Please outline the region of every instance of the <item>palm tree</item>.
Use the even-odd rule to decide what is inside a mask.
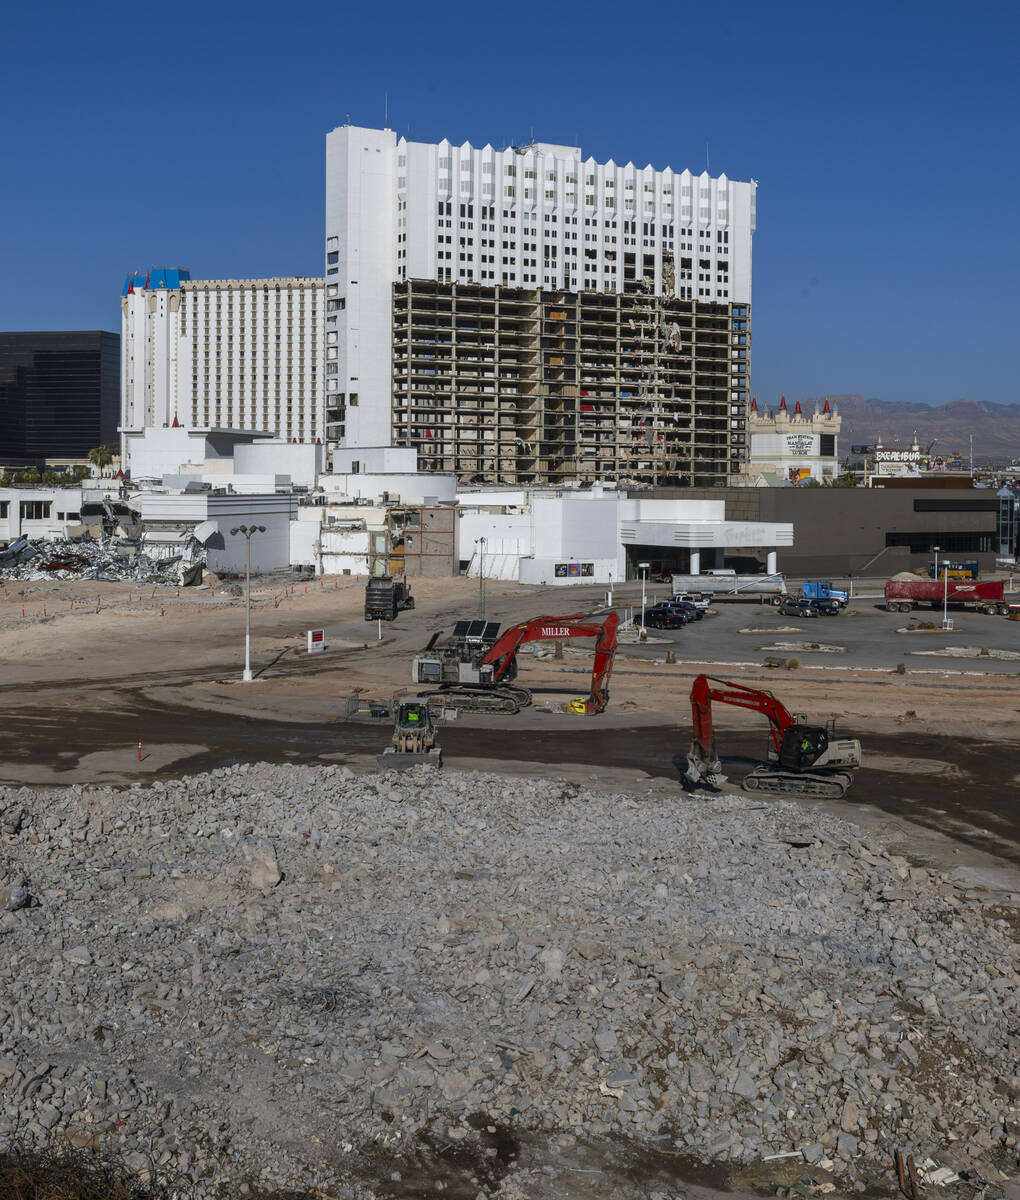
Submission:
[[[100,445],[89,451],[88,458],[90,463],[97,468],[98,472],[102,474],[103,469],[111,464],[113,456],[110,446]]]

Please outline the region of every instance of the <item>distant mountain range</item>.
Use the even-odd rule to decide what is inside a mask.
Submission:
[[[874,444],[880,436],[884,445],[890,448],[908,448],[915,434],[923,450],[935,441],[932,453],[945,456],[957,450],[968,463],[972,434],[975,462],[1020,458],[1020,404],[1001,404],[963,399],[936,406],[868,399],[856,394],[828,396],[830,403],[837,408],[842,420],[840,439],[840,455],[849,453],[851,444]],[[809,412],[815,400],[802,405]]]

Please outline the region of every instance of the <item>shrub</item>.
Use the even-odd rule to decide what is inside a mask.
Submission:
[[[799,661],[796,657],[792,657],[787,661],[786,668],[792,670],[797,669],[801,666]]]

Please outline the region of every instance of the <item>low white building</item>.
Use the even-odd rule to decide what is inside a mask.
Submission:
[[[268,431],[205,427],[186,428],[178,424],[162,428],[148,428],[124,434],[130,465],[130,474],[133,482],[158,481],[165,476],[187,475],[203,479],[232,476],[281,477],[294,486],[313,488],[324,469],[326,447],[319,443],[284,442]]]
[[[0,542],[6,542],[24,536],[32,540],[47,540],[66,536],[68,527],[78,525],[81,519],[82,486],[66,487],[0,487]]]
[[[776,548],[793,545],[793,524],[726,521],[724,500],[640,499],[597,486],[589,491],[482,491],[461,493],[458,498],[461,510],[459,539],[462,557],[469,558],[468,574],[535,584],[613,583],[637,577],[640,562],[648,562],[651,573],[693,573],[723,565],[726,551],[759,552],[765,557],[767,571],[776,571]]]
[[[290,562],[290,526],[297,513],[297,498],[291,493],[252,495],[145,491],[132,497],[131,504],[139,510],[144,528],[143,538],[154,545],[162,541],[171,544],[193,535],[205,546],[208,568],[218,574],[244,574],[246,566],[246,536],[231,531],[241,525],[266,527],[251,536],[251,569],[253,574],[289,568]]]
[[[333,451],[331,473],[320,478],[320,487],[328,495],[352,498],[376,499],[383,496],[406,503],[453,503],[457,492],[457,475],[417,471],[417,450],[407,447],[379,446],[354,448],[339,447]]]

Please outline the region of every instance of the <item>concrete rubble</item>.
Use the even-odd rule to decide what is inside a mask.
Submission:
[[[208,1196],[244,1181],[353,1197],[383,1195],[414,1146],[476,1142],[497,1129],[665,1148],[707,1162],[751,1164],[798,1154],[806,1172],[827,1171],[844,1191],[889,1182],[895,1149],[930,1160],[991,1200],[1013,1186],[1018,1154],[1020,960],[1008,924],[950,878],[900,859],[851,825],[816,810],[725,796],[710,801],[665,791],[640,799],[549,780],[429,771],[356,777],[347,768],[254,765],[127,789],[0,790],[0,1145],[97,1144],[147,1174],[177,1173]],[[479,1197],[542,1195],[507,1163],[504,1176],[480,1175]]]
[[[158,557],[141,550],[137,541],[107,537],[100,541],[84,538],[69,540],[32,541],[22,536],[0,551],[0,580],[42,581],[47,580],[94,580],[112,582],[138,582],[180,585],[186,582],[201,582],[202,563],[190,552]]]

